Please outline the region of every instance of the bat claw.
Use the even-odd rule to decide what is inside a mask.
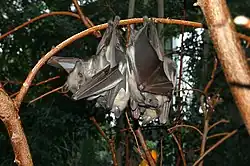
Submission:
[[[150,23],[154,20],[153,19],[148,17],[149,16],[144,16],[143,18],[144,24]]]
[[[62,93],[67,93],[69,91],[69,87],[67,83],[65,83],[62,88]]]

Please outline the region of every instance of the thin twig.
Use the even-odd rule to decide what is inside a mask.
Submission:
[[[136,142],[137,149],[142,159],[144,159],[142,152],[141,152],[139,144],[135,133],[129,120],[127,113],[127,112],[126,110],[125,114],[129,128],[133,135]]]
[[[208,91],[212,84],[214,80],[216,69],[217,71],[218,61],[216,57],[215,56],[214,63],[214,64],[212,72],[210,81],[208,82],[204,90],[204,92],[206,95]]]
[[[209,127],[208,131],[209,131],[216,126],[222,123],[229,123],[229,120],[222,119],[222,120],[216,122]]]
[[[72,0],[75,6],[82,21],[84,25],[88,28],[90,28],[94,26],[94,24],[88,19],[86,18],[88,17],[85,17],[79,5],[77,0]],[[94,31],[93,33],[97,38],[101,37],[101,35],[100,31]]]
[[[201,156],[200,157],[193,165],[194,166],[198,165],[199,164],[202,159],[203,161],[203,159],[206,155],[217,147],[227,139],[232,136],[236,133],[237,133],[237,130],[234,130],[228,134],[224,137],[211,147]]]
[[[207,137],[207,139],[216,138],[217,137],[224,136],[230,133],[226,132],[222,132],[224,133],[220,133],[214,134],[212,135]]]
[[[138,138],[144,151],[145,155],[147,160],[150,165],[150,166],[154,166],[156,165],[155,161],[152,156],[150,152],[147,147],[145,140],[141,132],[140,128],[136,129],[138,130],[135,130],[136,135]]]
[[[39,82],[40,83],[31,84],[31,86],[37,86],[43,84],[44,84],[53,80],[60,78],[60,76],[54,76],[56,77],[52,77],[43,81]],[[6,84],[12,84],[19,85],[23,83],[22,81],[0,81],[2,83],[4,83],[4,87]]]
[[[10,95],[11,99],[12,98],[18,94],[20,92],[18,91]]]
[[[24,23],[9,31],[1,36],[0,35],[0,40],[1,40],[7,36],[24,27],[36,21],[50,16],[59,15],[65,15],[74,17],[78,19],[80,19],[80,18],[77,14],[70,12],[64,11],[60,11],[62,12],[54,12],[43,14],[32,19],[31,19],[28,21]]]
[[[38,86],[49,82],[56,79],[60,78],[60,76],[56,76],[48,79],[35,84],[31,84],[31,86]],[[22,84],[22,82],[7,81],[7,83],[16,84]],[[20,92],[18,91],[10,95],[11,98],[15,96]]]
[[[112,158],[114,166],[118,166],[116,156],[114,144],[114,140],[113,139],[115,138],[109,139],[100,126],[97,122],[95,118],[96,117],[91,116],[93,117],[90,117],[90,119],[94,124],[99,132],[106,141],[108,142],[110,150],[111,150],[112,154]]]
[[[209,118],[208,120],[205,116],[204,119],[205,119],[204,124],[204,128],[203,133],[201,146],[200,155],[201,156],[204,154],[206,145],[208,131],[209,125]],[[203,161],[201,161],[199,165],[200,166],[204,165],[203,164]]]
[[[48,95],[57,91],[61,90],[63,87],[63,86],[56,88],[38,97],[30,101],[28,104],[30,104]]]
[[[114,166],[118,166],[117,159],[116,159],[115,144],[114,138],[113,136],[111,140],[110,138],[108,144],[109,142],[109,144],[112,156],[113,164]]]
[[[160,157],[160,166],[164,165],[163,164],[163,137],[161,137],[160,144],[160,150],[161,152]]]
[[[60,78],[60,76],[54,76],[56,77],[52,77],[48,79],[35,84],[34,86],[38,86],[52,81],[56,79]]]
[[[94,117],[92,117],[94,116],[90,117],[90,119],[94,124],[104,139],[105,139],[108,143],[109,139],[99,125]]]
[[[205,104],[203,100],[202,101],[203,97],[202,95],[201,97],[201,101],[202,109],[204,113],[204,125],[202,139],[200,151],[200,156],[202,156],[204,154],[206,146],[207,139],[208,139],[207,137],[209,129],[209,123],[210,119],[209,114],[208,115],[209,110],[206,110],[208,109],[204,107],[204,103]],[[204,94],[207,95],[209,89],[214,81],[215,73],[217,69],[218,63],[218,61],[216,57],[215,56],[213,69],[211,74],[211,78],[207,84],[204,90]],[[199,165],[200,166],[204,165],[203,164],[203,161],[201,161]],[[214,106],[215,105],[210,106],[213,108]]]
[[[60,76],[54,76],[56,77],[52,77],[48,79],[44,80],[34,84],[31,84],[31,86],[38,86],[49,82],[56,79],[60,78]],[[24,83],[20,81],[0,81],[2,84],[3,82],[5,87],[6,84],[12,84],[19,85]]]
[[[177,106],[177,114],[178,112],[177,118],[177,122],[180,124],[184,123],[183,122],[181,116],[182,108],[180,108],[184,105],[182,104],[181,91],[181,87],[183,72],[183,60],[184,56],[183,52],[184,48],[184,37],[185,25],[181,25],[181,44],[180,53],[179,70],[179,75],[178,90],[177,95],[178,99]],[[183,6],[182,10],[183,14],[182,19],[185,20],[186,18],[186,0],[183,1]],[[177,132],[177,137],[178,141],[180,144],[181,147],[182,145],[182,141],[181,132],[179,132],[178,134]],[[177,161],[176,166],[179,166],[180,162],[180,157],[178,153],[178,157]]]
[[[186,166],[187,164],[186,165],[186,160],[181,146],[176,136],[172,133],[171,134],[175,141],[178,147],[179,151],[180,154],[183,162],[183,165]]]
[[[130,165],[129,158],[129,133],[127,133],[126,135],[126,139],[125,142],[126,140],[125,147],[125,160],[126,166],[129,166]]]
[[[183,124],[181,125],[177,125],[170,128],[169,127],[168,131],[176,130],[174,129],[184,127],[187,128],[191,128],[195,130],[202,136],[204,134],[196,127],[191,125],[187,125]]]

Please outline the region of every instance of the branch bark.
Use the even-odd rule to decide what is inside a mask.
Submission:
[[[233,130],[233,131],[229,133],[221,139],[211,147],[201,156],[200,157],[193,165],[193,166],[197,166],[203,159],[205,156],[221,144],[227,139],[231,137],[232,136],[237,133],[237,130]]]
[[[16,109],[13,102],[6,92],[1,88],[0,89],[0,118],[3,122],[5,126],[7,129],[15,155],[15,159],[14,162],[19,166],[33,166],[32,158],[30,152],[28,144],[22,127],[20,118]]]
[[[250,72],[246,57],[242,48],[240,44],[240,41],[235,32],[235,28],[233,22],[231,18],[230,13],[225,0],[198,0],[197,4],[200,6],[205,16],[208,26],[209,31],[212,39],[219,59],[225,74],[226,79],[229,85],[236,104],[240,112],[246,126],[249,134],[250,134],[250,77]]]
[[[136,0],[129,0],[129,4],[128,13],[128,18],[132,18],[134,15],[135,1]]]

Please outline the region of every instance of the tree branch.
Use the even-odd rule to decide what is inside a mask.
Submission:
[[[240,40],[236,35],[235,27],[231,18],[230,13],[225,0],[198,0],[197,4],[201,7],[206,19],[211,37],[219,59],[225,74],[226,79],[229,85],[236,104],[241,114],[249,134],[250,134],[250,86],[250,72],[246,57],[242,48],[240,44]]]
[[[11,142],[15,156],[15,158],[14,162],[19,166],[33,166],[32,158],[30,152],[26,137],[25,135],[22,127],[20,118],[16,109],[13,102],[6,92],[1,88],[0,89],[0,118],[3,122],[8,132]]]
[[[63,86],[56,88],[50,91],[45,93],[46,94],[43,94],[40,96],[30,101],[28,104],[30,104],[48,95],[57,91],[61,90],[63,87]]]
[[[221,120],[216,122],[210,126],[208,130],[210,131],[211,129],[218,125],[222,123],[229,123],[229,121],[224,119]]]
[[[177,125],[172,127],[167,130],[170,131],[170,132],[175,129],[178,128],[182,127],[191,128],[195,130],[202,136],[204,134],[196,127],[191,125],[187,125],[183,124],[181,125]]]
[[[116,158],[115,151],[114,138],[111,139],[110,140],[101,128],[99,124],[98,124],[96,120],[93,116],[89,118],[91,119],[90,120],[93,122],[97,129],[105,140],[108,142],[109,146],[112,156],[113,164],[114,166],[118,166],[117,160]]]
[[[237,130],[235,130],[231,132],[224,137],[211,147],[201,156],[200,157],[193,165],[194,166],[198,165],[203,159],[206,155],[217,147],[226,140],[226,139],[230,137],[236,133],[237,133]]]
[[[77,0],[72,0],[75,6],[82,21],[84,25],[88,28],[90,28],[94,26],[94,24],[88,19],[86,18],[88,17],[85,17],[79,5]],[[94,31],[93,33],[97,38],[101,37],[101,33],[98,31]]]
[[[136,131],[135,129],[135,132],[140,142],[143,149],[148,162],[149,162],[150,166],[155,166],[156,164],[149,150],[148,149],[143,136],[139,127]]]
[[[74,17],[78,19],[80,19],[80,18],[77,14],[70,12],[62,11],[60,12],[54,12],[43,14],[28,21],[9,31],[1,36],[0,35],[0,40],[1,40],[7,36],[24,27],[34,22],[47,17],[55,15],[65,15]]]
[[[179,142],[176,136],[172,133],[171,134],[173,137],[178,147],[181,158],[182,158],[183,164],[184,166],[188,165],[186,163],[186,160],[183,152],[182,147]]]

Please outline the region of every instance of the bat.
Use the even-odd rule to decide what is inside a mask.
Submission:
[[[98,78],[94,79],[94,78],[87,84],[92,86],[93,88],[88,88],[91,86],[85,86],[79,89],[72,97],[77,100],[88,97],[91,95],[95,95],[99,94],[104,91],[105,91],[97,101],[97,106],[102,106],[114,112],[116,117],[118,118],[126,107],[130,96],[128,85],[126,78],[127,77],[126,72],[127,63],[125,57],[125,51],[121,43],[121,33],[117,27],[119,23],[120,17],[116,16],[113,22],[109,20],[109,25],[103,36],[103,37],[99,44],[97,48],[97,53],[96,51],[97,56],[104,56],[109,63],[112,71],[115,68],[114,72],[109,72],[103,75],[106,78],[99,79]],[[106,81],[105,85],[103,81]],[[94,80],[95,84],[92,83]],[[97,81],[101,79],[102,81]],[[90,91],[89,89],[94,89]],[[100,89],[100,91],[95,89]]]
[[[97,48],[96,55],[88,60],[83,60],[78,58],[52,57],[47,63],[55,67],[64,68],[69,74],[67,80],[65,84],[65,89],[69,89],[73,93],[72,98],[75,100],[79,100],[85,98],[88,100],[98,99],[97,100],[96,106],[101,106],[111,110],[113,112],[114,112],[118,118],[120,114],[125,108],[129,99],[129,91],[128,86],[126,82],[126,66],[125,51],[121,43],[121,33],[117,27],[120,19],[117,15],[113,21],[109,21],[109,25],[104,34]]]
[[[146,123],[151,119],[155,119],[156,112],[161,123],[166,123],[168,117],[168,113],[170,106],[170,100],[173,90],[175,86],[175,81],[176,65],[171,59],[164,56],[164,52],[159,39],[156,28],[153,22],[144,17],[144,25],[138,32],[131,28],[131,34],[127,50],[128,71],[129,79],[128,79],[130,90],[131,95],[131,99],[130,105],[131,109],[135,111],[134,115],[143,114],[144,123]],[[151,117],[148,115],[152,115]]]
[[[119,41],[117,35],[118,32],[116,28],[119,22],[119,17],[116,17],[114,22],[109,21],[109,26],[105,32],[97,48],[96,55],[89,59],[85,60],[77,58],[69,57],[52,57],[48,62],[48,64],[55,67],[64,68],[69,74],[66,83],[65,87],[69,87],[71,92],[74,93],[73,99],[77,100],[98,94],[113,88],[115,85],[121,81],[122,77],[121,73],[117,70],[117,66],[122,57],[122,51],[120,51]]]

